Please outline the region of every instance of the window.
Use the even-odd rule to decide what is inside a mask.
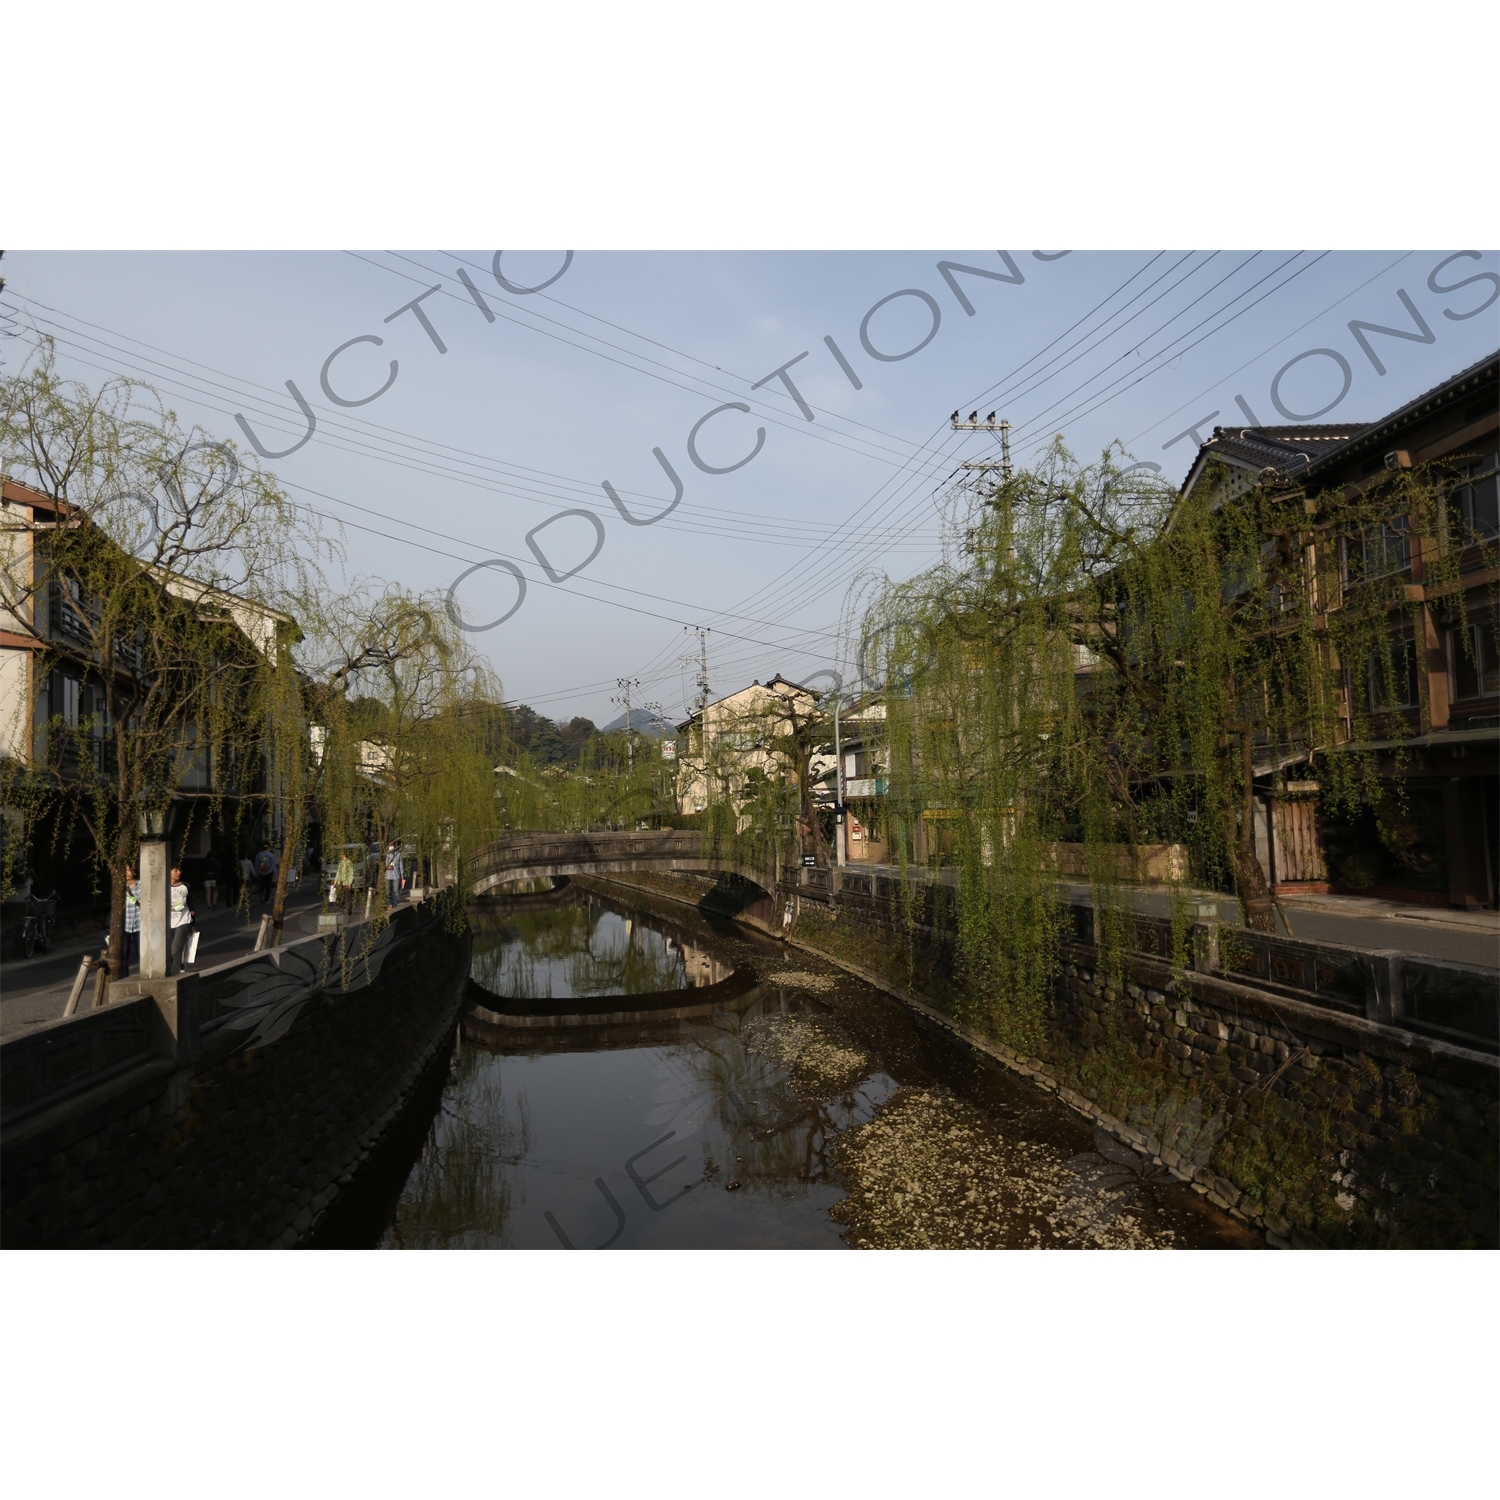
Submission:
[[[52,677],[51,712],[61,718],[67,727],[77,729],[80,719],[80,681],[56,671]]]
[[[1389,654],[1379,650],[1370,651],[1367,660],[1367,677],[1370,707],[1375,711],[1385,711],[1415,707],[1417,703],[1417,676],[1414,638],[1410,632],[1402,632],[1391,639]]]
[[[1407,517],[1399,517],[1386,522],[1364,527],[1360,532],[1343,540],[1344,557],[1343,576],[1346,583],[1373,580],[1404,572],[1410,567],[1410,544]]]
[[[1250,591],[1256,585],[1259,569],[1256,561],[1245,555],[1237,555],[1226,559],[1222,572],[1224,580],[1220,591],[1222,600],[1227,603]]]
[[[1500,455],[1492,454],[1459,466],[1470,482],[1457,486],[1450,498],[1451,510],[1460,545],[1468,545],[1477,540],[1492,539],[1500,534],[1500,493],[1497,489],[1497,465],[1500,461]]]
[[[1464,629],[1449,631],[1449,655],[1456,701],[1486,696],[1500,692],[1500,652],[1497,648],[1495,620],[1493,616],[1480,620],[1471,620]]]

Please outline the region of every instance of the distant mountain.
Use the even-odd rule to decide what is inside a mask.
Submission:
[[[627,716],[622,713],[613,721],[602,726],[601,732],[622,732],[629,728],[639,735],[655,739],[669,738],[674,732],[672,723],[644,709],[631,709],[627,725]]]

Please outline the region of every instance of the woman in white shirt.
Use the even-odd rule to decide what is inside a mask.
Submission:
[[[175,974],[181,971],[185,954],[195,917],[191,904],[189,888],[183,880],[180,867],[173,866],[171,870],[171,883],[169,893],[169,911],[170,941],[168,974]]]

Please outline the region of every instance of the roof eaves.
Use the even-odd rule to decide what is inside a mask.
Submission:
[[[1313,462],[1306,471],[1310,476],[1324,470],[1338,460],[1378,446],[1412,423],[1475,391],[1500,376],[1500,351],[1496,351],[1457,373],[1378,421],[1370,424],[1364,431]]]

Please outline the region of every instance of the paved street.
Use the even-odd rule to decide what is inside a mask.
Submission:
[[[1297,939],[1375,950],[1394,950],[1491,968],[1500,968],[1500,912],[1427,907],[1370,898],[1336,895],[1283,897],[1280,903]],[[1221,924],[1240,926],[1239,902],[1220,892],[1189,892],[1187,898],[1215,904]],[[1146,914],[1167,915],[1172,897],[1160,890],[1135,890],[1136,909]],[[845,866],[846,873],[876,873],[892,879],[902,878],[897,866],[860,863]],[[1090,888],[1083,883],[1063,883],[1064,899],[1088,901]],[[957,873],[940,872],[950,881]],[[1280,920],[1277,933],[1287,935]]]
[[[0,978],[0,1036],[7,1036],[61,1017],[82,956],[99,952],[103,946],[103,933],[59,945],[53,953],[24,960],[7,953]],[[248,918],[235,909],[199,910],[198,923],[201,936],[195,969],[203,969],[252,949],[266,905],[254,903]],[[288,895],[287,935],[300,934],[309,918],[315,931],[320,898],[316,883],[305,878],[300,891]],[[93,990],[86,988],[82,1004],[87,1005]]]
[[[1471,912],[1414,906],[1369,898],[1326,895],[1283,897],[1280,904],[1292,927],[1292,937],[1371,950],[1396,950],[1490,968],[1500,967],[1500,911]],[[1203,893],[1202,900],[1213,900],[1222,924],[1240,926],[1238,902],[1219,893]],[[1170,906],[1167,895],[1144,891],[1136,893],[1138,909],[1164,915]],[[1087,887],[1070,887],[1075,899],[1086,899]],[[1288,935],[1279,920],[1278,934]]]

